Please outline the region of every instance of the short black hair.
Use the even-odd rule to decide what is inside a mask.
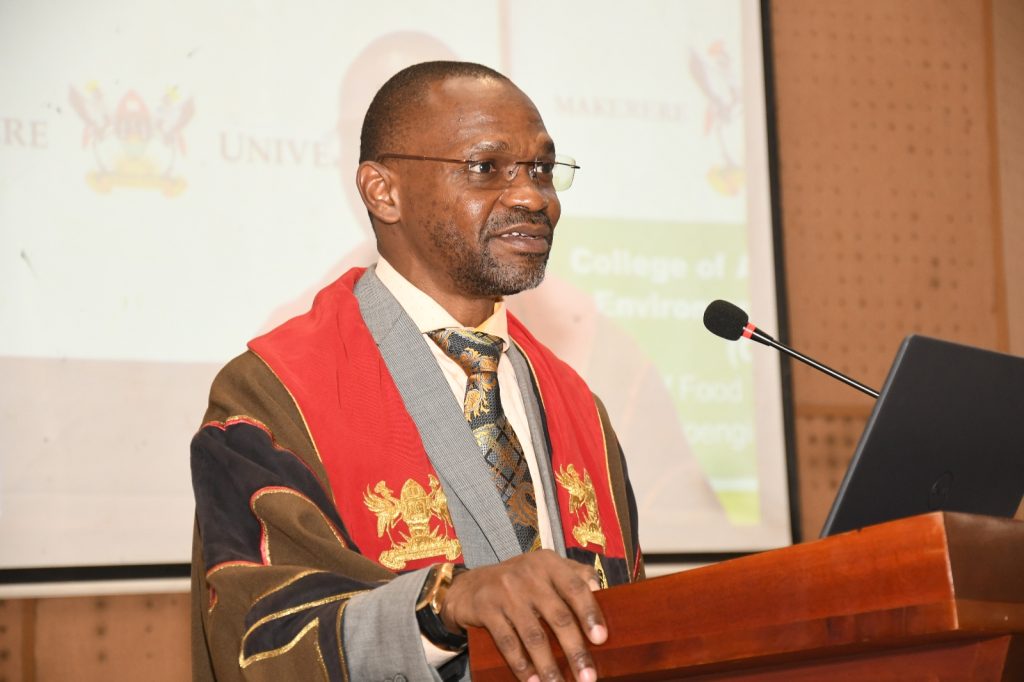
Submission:
[[[359,161],[376,160],[379,154],[386,152],[425,153],[421,150],[390,149],[407,134],[415,123],[409,114],[425,100],[428,88],[431,84],[451,78],[465,77],[495,79],[511,83],[507,77],[491,68],[477,63],[456,61],[429,61],[410,66],[396,73],[379,89],[368,107],[362,124]]]

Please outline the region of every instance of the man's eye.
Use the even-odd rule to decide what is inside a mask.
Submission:
[[[469,172],[475,174],[490,174],[496,172],[497,166],[495,162],[486,160],[479,161],[470,161],[467,166]]]
[[[546,175],[550,175],[553,171],[556,162],[550,161],[542,161],[535,164],[535,172],[539,174]]]

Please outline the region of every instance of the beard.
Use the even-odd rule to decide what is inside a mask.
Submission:
[[[525,222],[553,227],[544,213],[512,214],[488,219],[477,240],[473,242],[465,237],[453,223],[437,222],[431,231],[432,242],[445,257],[448,273],[459,290],[469,295],[485,297],[509,296],[537,286],[543,281],[550,250],[540,253],[517,254],[514,260],[500,260],[494,255],[491,246],[500,231],[508,226]],[[550,247],[551,236],[547,240]]]

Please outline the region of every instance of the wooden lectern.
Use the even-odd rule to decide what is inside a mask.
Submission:
[[[896,681],[975,680],[1024,681],[1024,521],[940,512],[890,522],[820,540],[787,547],[599,592],[597,597],[608,623],[610,636],[605,644],[591,648],[600,680],[649,680]],[[470,631],[470,664],[474,682],[514,679],[485,629]],[[566,679],[574,679],[563,664]]]

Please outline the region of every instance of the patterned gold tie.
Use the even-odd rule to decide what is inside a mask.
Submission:
[[[508,421],[501,406],[497,374],[498,363],[503,345],[503,339],[485,333],[466,329],[440,329],[428,333],[434,342],[467,373],[467,382],[464,403],[464,414],[491,473],[523,551],[531,551],[540,548],[535,495],[528,465],[519,440]]]

